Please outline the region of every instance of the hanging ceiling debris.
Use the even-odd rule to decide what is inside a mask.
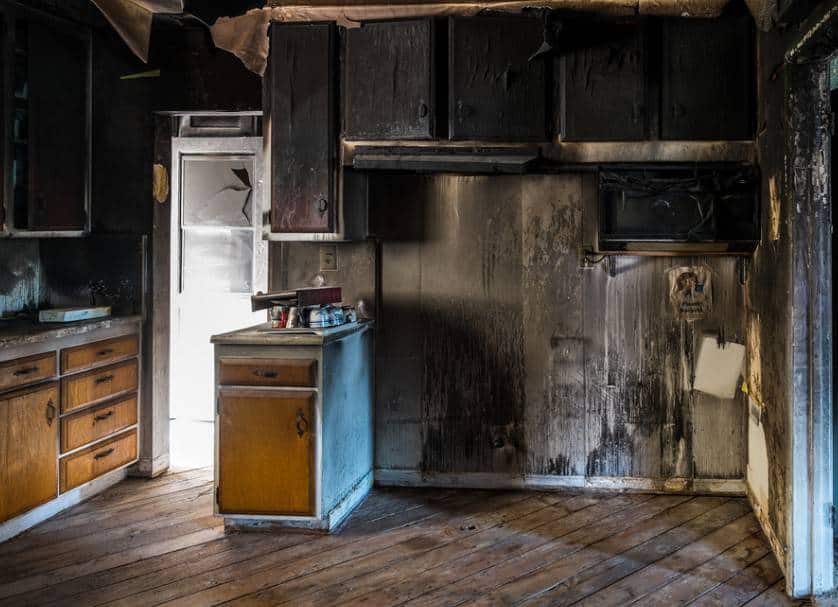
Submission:
[[[268,53],[268,27],[271,22],[312,22],[333,21],[347,28],[359,27],[363,21],[459,15],[470,16],[487,10],[514,13],[537,8],[604,14],[617,16],[646,15],[712,18],[721,14],[730,0],[490,0],[479,2],[453,0],[447,2],[412,0],[397,0],[384,3],[370,3],[363,0],[351,0],[341,3],[317,1],[294,5],[275,0],[267,0],[266,5],[237,16],[218,18],[210,28],[215,45],[238,56],[248,69],[260,75],[265,73]],[[147,61],[152,18],[155,13],[178,14],[184,11],[184,0],[93,0],[137,56]],[[768,30],[774,23],[778,0],[745,0],[760,27]]]
[[[135,55],[147,63],[151,30],[154,14],[181,14],[184,10],[183,0],[91,0],[97,7],[123,39]]]
[[[385,4],[360,3],[289,5],[274,5],[252,10],[241,16],[219,18],[211,28],[215,45],[238,56],[250,70],[261,75],[266,70],[268,51],[268,27],[271,22],[314,22],[331,21],[348,28],[359,27],[363,21],[458,15],[471,16],[487,10],[515,13],[528,9],[546,8],[560,10],[608,14],[617,16],[636,15],[652,15],[713,18],[720,15],[729,0],[513,0],[509,1],[459,2],[392,2]]]

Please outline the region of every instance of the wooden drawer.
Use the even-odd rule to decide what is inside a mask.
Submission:
[[[66,374],[98,367],[120,360],[137,355],[139,351],[139,336],[135,335],[128,335],[62,350],[61,355],[61,366],[62,374]]]
[[[0,363],[0,391],[23,386],[54,377],[56,373],[56,356],[55,351],[28,357]]]
[[[61,386],[61,394],[62,398],[61,409],[63,413],[101,402],[115,395],[125,393],[136,389],[138,382],[138,364],[136,359],[128,362],[103,368],[98,370],[62,379]]]
[[[64,458],[60,462],[60,492],[63,493],[90,481],[106,473],[133,462],[137,457],[137,430],[132,430],[121,435]]]
[[[293,359],[239,358],[220,358],[219,383],[223,385],[302,387],[316,387],[316,378],[317,361],[312,359]]]
[[[109,403],[63,418],[61,422],[61,452],[64,453],[101,439],[133,425],[137,423],[137,400],[135,395],[123,400],[119,400]]]

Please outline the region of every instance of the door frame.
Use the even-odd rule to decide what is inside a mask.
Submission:
[[[143,430],[141,434],[140,455],[136,475],[154,477],[165,473],[169,467],[170,422],[169,375],[170,366],[171,238],[172,189],[170,177],[172,173],[172,139],[180,135],[200,136],[199,130],[193,128],[191,118],[196,116],[216,118],[223,117],[234,119],[237,128],[210,127],[211,135],[222,135],[226,137],[262,137],[262,111],[243,112],[155,112],[154,156],[152,192],[153,222],[151,245],[151,260],[146,291],[148,302],[148,320],[143,325],[143,340],[147,362],[143,367],[143,398],[141,415]],[[263,197],[266,190],[263,182]]]
[[[816,8],[801,25],[800,32],[787,48],[785,57],[786,191],[783,200],[792,207],[792,287],[791,400],[788,412],[790,429],[787,492],[789,502],[786,514],[788,551],[785,556],[787,592],[795,597],[824,594],[834,589],[834,548],[832,370],[833,351],[832,334],[832,224],[831,125],[829,60],[838,50],[838,4],[826,3]]]

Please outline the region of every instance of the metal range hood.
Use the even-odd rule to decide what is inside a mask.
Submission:
[[[351,165],[355,170],[376,171],[447,172],[485,174],[522,174],[541,157],[539,146],[455,146],[416,145],[412,146],[371,146],[359,145],[353,147],[351,153]]]

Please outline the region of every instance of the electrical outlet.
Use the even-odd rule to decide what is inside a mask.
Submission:
[[[319,247],[319,267],[320,271],[338,271],[338,264],[337,249],[336,245],[325,245]]]

